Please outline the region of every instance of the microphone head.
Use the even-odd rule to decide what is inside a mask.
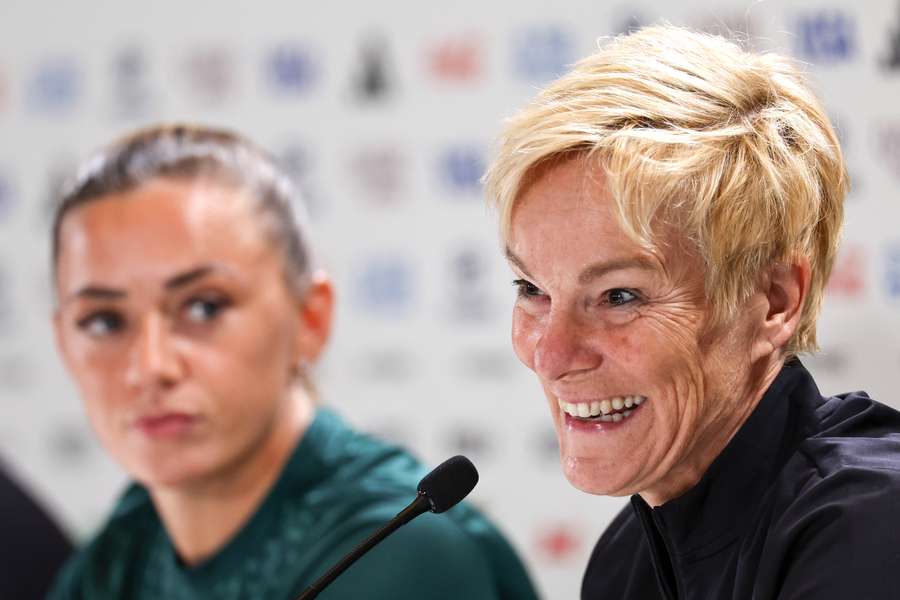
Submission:
[[[431,512],[441,513],[452,507],[468,495],[478,482],[478,472],[469,459],[462,455],[458,455],[448,459],[436,467],[421,480],[418,485],[418,492],[429,500]]]

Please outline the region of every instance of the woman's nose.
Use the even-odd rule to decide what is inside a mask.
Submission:
[[[591,371],[602,364],[602,356],[590,342],[591,333],[567,311],[551,309],[546,318],[535,346],[534,355],[534,369],[541,378],[548,381],[560,379],[583,372]]]
[[[129,363],[129,382],[134,385],[142,386],[149,385],[169,386],[178,381],[183,373],[182,364],[175,347],[166,321],[162,315],[155,313],[146,317],[141,324],[136,336]]]

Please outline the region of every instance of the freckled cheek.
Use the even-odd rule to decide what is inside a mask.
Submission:
[[[530,369],[534,370],[534,359],[535,349],[540,338],[541,333],[538,319],[518,307],[513,310],[512,329],[512,343],[515,352],[520,361]]]

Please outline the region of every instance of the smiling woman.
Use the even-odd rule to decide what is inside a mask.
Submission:
[[[845,167],[836,136],[822,108],[795,67],[776,55],[754,55],[723,39],[671,27],[652,27],[611,41],[548,88],[510,122],[485,181],[501,217],[501,233],[518,292],[512,319],[512,342],[519,359],[539,376],[556,429],[563,471],[572,484],[587,493],[633,497],[597,543],[583,581],[582,598],[699,599],[900,597],[900,554],[896,550],[900,519],[900,414],[860,392],[824,399],[796,355],[816,350],[816,320],[837,248],[847,187]]]
[[[292,598],[368,534],[400,511],[414,496],[423,468],[404,451],[354,431],[315,401],[308,370],[321,354],[329,336],[333,291],[327,275],[313,268],[304,222],[295,220],[291,204],[297,200],[287,179],[264,153],[232,133],[200,128],[157,127],[120,140],[87,162],[64,196],[56,215],[53,236],[54,273],[58,304],[54,322],[59,349],[80,390],[90,422],[106,448],[134,479],[103,529],[66,567],[51,598],[116,598]],[[347,571],[321,598],[419,598],[426,589],[430,598],[535,598],[535,594],[519,559],[493,526],[472,509],[462,504],[442,517],[427,515],[411,523]]]

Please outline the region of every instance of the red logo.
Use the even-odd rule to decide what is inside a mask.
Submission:
[[[575,558],[582,545],[582,535],[576,527],[563,523],[556,523],[550,525],[537,533],[536,545],[539,552],[547,561],[557,563],[566,562]]]
[[[428,68],[432,75],[438,79],[450,82],[462,83],[475,81],[483,75],[483,51],[480,36],[473,34],[464,34],[454,37],[445,39],[434,45],[428,53]]]
[[[838,296],[846,298],[854,298],[863,294],[866,286],[865,270],[867,262],[863,248],[858,245],[849,245],[838,256],[826,289],[828,296]]]

